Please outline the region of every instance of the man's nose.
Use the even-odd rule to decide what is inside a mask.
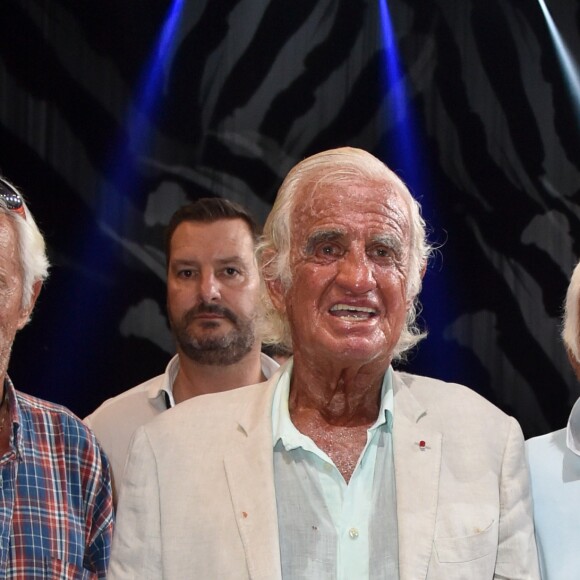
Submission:
[[[220,290],[219,283],[213,272],[203,272],[200,278],[199,291],[201,301],[208,303],[220,299]]]
[[[365,294],[376,287],[373,265],[364,251],[359,251],[353,250],[346,253],[340,262],[336,282],[347,291],[354,294]]]

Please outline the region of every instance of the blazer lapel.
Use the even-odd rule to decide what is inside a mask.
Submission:
[[[239,423],[235,427],[231,448],[224,458],[224,465],[237,525],[245,551],[249,575],[252,580],[268,580],[281,578],[281,572],[276,503],[273,469],[273,457],[271,408],[273,391],[278,376],[277,372],[264,386],[255,399],[241,410]]]
[[[426,410],[420,406],[400,377],[395,376],[393,383],[394,389],[394,419],[393,432],[395,473],[399,540],[399,558],[400,580],[417,580],[426,578],[433,547],[437,509],[441,456],[442,434],[428,426]]]

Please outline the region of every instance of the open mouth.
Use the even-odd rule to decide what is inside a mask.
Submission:
[[[368,307],[342,304],[338,304],[333,306],[330,310],[331,315],[347,320],[367,320],[377,316],[377,312],[375,309]]]

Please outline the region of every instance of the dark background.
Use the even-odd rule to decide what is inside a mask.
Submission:
[[[17,338],[9,371],[18,389],[67,405],[82,417],[106,398],[162,372],[173,350],[165,316],[164,227],[176,207],[202,196],[223,196],[246,204],[263,222],[285,173],[301,158],[327,148],[351,144],[372,151],[402,176],[423,206],[433,242],[440,246],[425,277],[422,319],[430,334],[404,366],[408,370],[466,384],[518,418],[528,437],[563,426],[580,389],[570,371],[559,336],[561,309],[570,273],[580,253],[580,112],[576,59],[580,53],[580,4],[570,0],[546,0],[559,40],[555,41],[538,1],[462,0],[321,1],[301,0],[162,1],[154,0],[1,0],[0,11],[0,171],[23,190],[47,240],[53,267],[31,323]]]

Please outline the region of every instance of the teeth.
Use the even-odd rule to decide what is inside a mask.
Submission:
[[[376,315],[376,310],[369,307],[349,305],[347,304],[337,304],[331,307],[330,312],[336,313],[336,316],[345,321],[357,321],[368,320]]]
[[[367,307],[355,306],[343,304],[337,304],[331,308],[331,311],[348,311],[353,312],[374,313],[375,311],[374,309]]]

